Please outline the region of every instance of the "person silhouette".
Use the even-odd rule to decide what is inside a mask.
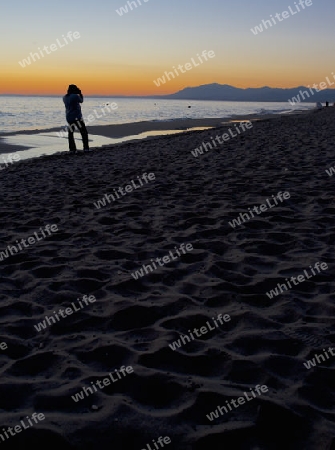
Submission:
[[[67,94],[63,96],[63,101],[65,105],[66,113],[66,119],[68,123],[68,134],[69,150],[73,152],[77,152],[76,145],[74,138],[74,134],[75,128],[78,128],[82,138],[84,151],[90,151],[89,146],[88,138],[88,134],[84,120],[83,120],[80,103],[83,103],[83,96],[80,89],[76,85],[72,84],[68,86]]]

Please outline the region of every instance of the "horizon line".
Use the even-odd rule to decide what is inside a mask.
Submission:
[[[161,98],[166,97],[177,94],[181,92],[186,89],[192,89],[201,87],[214,85],[230,87],[241,90],[245,91],[249,89],[268,89],[289,90],[305,88],[308,89],[308,86],[301,85],[292,87],[271,87],[266,85],[259,87],[255,87],[239,88],[239,87],[227,84],[221,84],[216,82],[193,86],[188,86],[184,87],[177,91],[167,94],[151,94],[141,95],[113,94],[109,93],[105,94],[87,94],[83,96],[88,97],[102,97],[125,98]],[[57,97],[65,95],[64,93],[54,94],[49,93],[39,94],[33,94],[11,93],[0,93],[0,96],[12,96],[35,97]],[[320,92],[330,90],[335,91],[335,89],[326,88],[319,91]]]

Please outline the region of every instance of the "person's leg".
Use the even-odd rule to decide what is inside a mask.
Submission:
[[[88,151],[89,147],[88,134],[85,123],[82,118],[81,120],[77,120],[77,125],[81,134],[83,143],[83,149]]]
[[[68,126],[68,134],[69,150],[72,151],[76,151],[76,146],[74,138],[74,133],[75,123],[69,123]]]

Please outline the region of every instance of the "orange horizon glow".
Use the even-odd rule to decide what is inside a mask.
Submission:
[[[193,87],[214,83],[230,85],[241,89],[252,88],[258,88],[266,86],[273,88],[293,88],[321,83],[327,76],[334,81],[331,71],[312,69],[302,77],[299,73],[293,71],[284,77],[282,71],[278,71],[276,67],[268,68],[267,72],[261,73],[258,68],[247,68],[240,66],[230,73],[221,70],[220,66],[212,67],[203,65],[200,70],[196,68],[188,72],[177,75],[159,86],[155,85],[154,81],[163,76],[166,71],[171,71],[169,67],[165,68],[116,65],[113,69],[102,67],[96,73],[86,67],[79,70],[71,69],[66,72],[63,67],[44,67],[37,64],[24,68],[19,68],[15,71],[4,68],[0,80],[0,95],[55,95],[60,96],[65,94],[69,84],[77,84],[86,96],[157,96],[173,94],[187,87]]]

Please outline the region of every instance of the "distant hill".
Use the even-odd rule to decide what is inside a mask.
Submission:
[[[158,98],[173,99],[198,100],[242,101],[263,102],[287,102],[290,100],[295,103],[298,102],[309,102],[314,103],[318,101],[324,102],[329,101],[332,105],[335,101],[335,89],[326,89],[319,92],[312,88],[312,92],[308,87],[300,86],[288,89],[266,87],[256,88],[249,88],[243,89],[224,84],[214,83],[195,87],[187,87],[173,94],[161,96]],[[293,99],[295,96],[296,100]]]

